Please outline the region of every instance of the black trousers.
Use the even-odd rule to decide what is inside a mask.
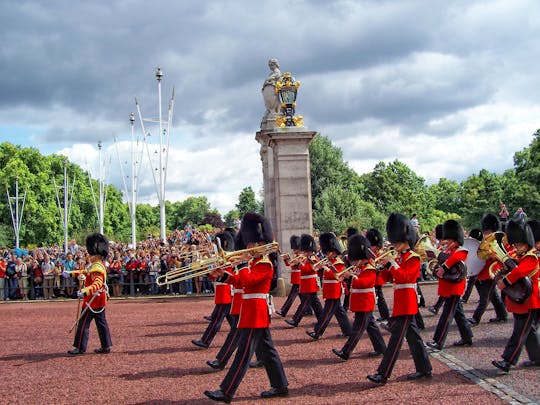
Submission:
[[[223,321],[226,318],[229,324],[232,328],[232,319],[230,314],[231,304],[216,304],[214,310],[212,314],[212,319],[208,325],[201,338],[202,342],[209,345],[213,340],[215,336],[220,329]]]
[[[438,312],[440,308],[444,302],[444,298],[439,296],[436,302],[433,306],[434,309]]]
[[[231,327],[229,332],[223,345],[216,356],[216,358],[221,364],[225,365],[236,349],[238,345],[239,334],[239,330],[237,328],[239,317],[239,315],[229,315],[231,319]]]
[[[220,386],[221,390],[226,394],[233,397],[239,385],[247,371],[251,358],[255,352],[258,358],[263,364],[266,370],[271,387],[279,389],[287,387],[288,383],[285,374],[282,363],[273,343],[269,328],[254,328],[252,329],[238,329],[240,332],[237,351],[236,355],[230,368]]]
[[[514,319],[513,332],[506,346],[502,355],[502,358],[514,365],[517,364],[524,346],[525,346],[530,360],[537,362],[540,362],[540,341],[537,333],[538,323],[538,309],[530,309],[528,313],[524,314],[513,314]]]
[[[375,290],[377,305],[381,320],[386,320],[390,318],[390,314],[388,306],[385,299],[382,286],[375,286]]]
[[[479,323],[487,307],[489,301],[491,302],[495,310],[497,318],[502,319],[507,319],[508,315],[506,308],[496,288],[496,283],[491,279],[486,280],[477,280],[475,284],[477,290],[480,298],[478,305],[471,317]]]
[[[443,311],[440,317],[434,334],[433,341],[437,343],[442,348],[444,345],[452,320],[455,319],[461,338],[466,341],[472,341],[473,335],[471,326],[464,313],[463,307],[461,303],[460,296],[456,295],[446,298],[444,298]]]
[[[280,310],[283,316],[286,316],[292,305],[295,299],[298,297],[299,293],[299,284],[292,284],[292,286],[288,296],[286,300],[283,304]]]
[[[432,369],[428,354],[424,345],[418,329],[416,323],[414,315],[403,315],[390,318],[389,323],[391,334],[386,351],[378,368],[377,372],[387,378],[389,378],[397,360],[404,338],[406,339],[415,365],[416,371],[422,373],[430,373]]]
[[[314,329],[315,333],[319,336],[323,335],[332,317],[335,315],[340,327],[343,334],[349,336],[351,332],[351,325],[346,311],[343,307],[340,299],[326,299],[321,317],[318,321]]]
[[[467,282],[465,291],[461,298],[463,303],[467,303],[469,299],[473,289],[477,281],[477,276],[472,276],[467,278]]]
[[[292,318],[293,322],[297,325],[299,324],[303,317],[307,308],[311,307],[319,323],[322,317],[322,306],[318,296],[317,292],[312,293],[308,293],[300,294],[300,298],[301,302]]]
[[[365,330],[367,333],[373,346],[375,352],[382,353],[386,352],[386,345],[379,329],[374,319],[372,312],[355,312],[351,333],[347,341],[342,348],[342,352],[348,357],[354,351]]]
[[[110,332],[105,314],[105,310],[101,308],[93,311],[101,311],[99,312],[93,312],[87,309],[79,321],[74,339],[73,346],[82,352],[86,352],[89,335],[89,328],[92,320],[95,320],[96,325],[100,342],[102,348],[108,348],[112,346],[112,340],[111,342]]]

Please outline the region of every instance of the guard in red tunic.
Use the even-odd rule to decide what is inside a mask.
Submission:
[[[461,339],[453,344],[455,346],[471,346],[473,343],[473,336],[471,325],[465,315],[461,301],[461,297],[465,289],[467,272],[465,262],[467,258],[468,252],[463,246],[464,240],[464,233],[460,224],[454,220],[447,220],[443,225],[442,234],[442,244],[444,247],[443,251],[439,258],[447,258],[435,268],[435,273],[439,279],[438,284],[438,295],[444,299],[443,307],[443,311],[439,319],[432,341],[426,344],[434,350],[441,350],[444,346],[445,342],[452,320],[455,319],[460,335]]]
[[[223,321],[226,318],[232,329],[234,321],[230,313],[231,305],[232,301],[231,286],[230,284],[222,282],[216,280],[214,284],[215,288],[215,308],[212,314],[210,322],[200,340],[192,340],[192,343],[196,346],[207,349],[220,329]],[[222,249],[226,251],[234,251],[235,247],[233,235],[228,232],[221,232],[216,235],[216,238]],[[209,279],[215,280],[211,273]]]
[[[315,326],[314,331],[305,331],[309,336],[317,341],[324,333],[334,314],[344,336],[349,336],[351,331],[351,325],[347,313],[343,307],[341,301],[342,293],[343,295],[342,281],[337,274],[343,271],[345,266],[340,257],[341,249],[339,242],[336,236],[332,233],[327,232],[319,235],[319,243],[322,253],[326,256],[327,262],[322,268],[323,274],[323,297],[325,303],[321,317]]]
[[[363,334],[366,329],[375,351],[369,354],[371,356],[377,356],[383,354],[386,350],[386,346],[379,329],[373,317],[373,312],[375,305],[375,291],[376,275],[377,273],[373,261],[369,258],[374,254],[369,251],[370,243],[363,235],[358,234],[348,238],[348,255],[349,259],[354,265],[354,270],[349,271],[343,275],[352,279],[351,288],[350,309],[355,315],[351,333],[347,341],[341,350],[332,349],[333,353],[344,360],[348,359],[350,355],[354,350]]]
[[[204,394],[212,400],[224,402],[230,402],[249,367],[249,363],[254,353],[262,361],[269,379],[271,388],[261,393],[262,398],[284,397],[288,395],[288,384],[282,363],[273,343],[269,328],[271,311],[269,292],[274,270],[272,263],[267,256],[253,254],[246,267],[240,270],[238,275],[244,290],[243,298],[238,325],[240,332],[239,342],[236,355],[229,371],[220,385],[220,389],[215,391],[205,391]],[[245,213],[242,219],[240,230],[241,237],[248,248],[272,242],[273,238],[270,224],[268,220],[258,214],[252,213]],[[228,275],[224,274],[222,278],[226,279]]]
[[[84,287],[77,292],[78,297],[83,299],[82,311],[78,321],[77,328],[73,344],[74,348],[67,353],[73,356],[84,354],[86,351],[88,340],[90,324],[93,318],[95,321],[101,345],[101,347],[94,350],[95,353],[102,354],[110,353],[110,349],[112,345],[109,328],[105,314],[105,309],[109,292],[105,283],[106,277],[106,271],[103,261],[108,256],[109,248],[109,243],[106,237],[98,233],[89,235],[86,239],[86,248],[89,255],[91,264],[84,280]]]
[[[508,373],[512,365],[516,365],[523,348],[525,346],[530,360],[523,364],[527,367],[540,367],[540,346],[538,332],[538,312],[540,307],[539,286],[539,264],[534,248],[536,239],[529,223],[523,224],[511,219],[506,225],[508,242],[515,248],[515,259],[509,257],[504,262],[505,267],[511,271],[497,281],[497,286],[502,290],[519,282],[530,281],[531,289],[531,295],[523,302],[519,303],[512,300],[508,294],[505,295],[505,300],[508,311],[513,313],[514,320],[513,331],[501,357],[504,360],[493,360],[492,365]],[[530,222],[535,228],[537,237],[540,237],[540,223]],[[530,280],[523,280],[526,276]]]
[[[504,304],[495,286],[495,283],[490,276],[489,272],[489,268],[497,262],[495,258],[487,252],[480,252],[485,255],[479,258],[485,260],[484,266],[478,275],[475,283],[479,296],[479,300],[478,305],[469,321],[474,326],[478,325],[487,307],[489,300],[495,309],[496,317],[489,320],[489,322],[506,322],[508,314]],[[486,214],[482,219],[481,224],[483,239],[495,232],[500,231],[500,223],[498,217],[493,214]]]
[[[302,234],[300,238],[300,246],[301,254],[305,259],[299,264],[300,272],[300,288],[299,293],[301,302],[291,320],[285,320],[286,323],[294,327],[298,326],[308,308],[311,307],[318,321],[320,321],[322,316],[322,306],[318,297],[319,284],[317,271],[312,264],[318,259],[313,260],[316,249],[315,239],[310,235],[306,234]]]
[[[408,375],[406,379],[413,380],[424,378],[430,378],[432,374],[432,367],[425,347],[416,324],[415,316],[418,311],[418,303],[416,289],[416,282],[420,274],[421,259],[419,255],[412,251],[417,239],[417,234],[408,217],[401,214],[394,213],[389,216],[386,226],[388,238],[397,253],[396,259],[390,258],[384,267],[391,272],[394,282],[394,303],[392,315],[389,321],[391,335],[387,349],[379,366],[376,374],[368,375],[368,379],[377,384],[385,384],[390,376],[398,356],[404,338],[406,338],[417,372]]]
[[[389,272],[377,272],[375,286],[376,302],[380,317],[376,321],[387,321],[390,316],[389,310],[386,302],[382,288],[386,282],[390,281]],[[378,256],[380,249],[382,249],[384,240],[381,232],[378,229],[372,228],[366,232],[366,237],[370,244],[370,248],[375,256]]]
[[[276,311],[276,314],[285,317],[290,309],[294,301],[299,295],[300,281],[300,276],[299,261],[298,257],[300,252],[300,237],[296,235],[292,235],[290,238],[290,247],[293,253],[293,257],[286,257],[284,260],[286,266],[290,267],[290,278],[291,288],[286,300],[282,306],[281,309]]]

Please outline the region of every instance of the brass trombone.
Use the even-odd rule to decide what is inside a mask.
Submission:
[[[219,251],[218,254],[175,270],[170,271],[156,279],[157,286],[167,285],[206,275],[217,269],[222,268],[230,267],[252,258],[270,254],[279,251],[279,242],[273,242],[268,244],[257,246],[250,248],[229,252]]]

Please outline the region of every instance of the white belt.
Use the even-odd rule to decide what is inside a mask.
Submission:
[[[351,289],[350,293],[375,293],[375,288],[365,288],[363,289]]]
[[[215,282],[215,285],[217,286],[226,285],[230,285],[227,283],[219,282]]]
[[[302,279],[306,279],[317,278],[317,275],[315,274],[311,275],[306,275],[299,277]]]
[[[328,284],[341,283],[337,280],[329,280],[323,279],[323,284]]]
[[[416,284],[414,283],[408,283],[406,284],[398,284],[394,285],[394,289],[416,289]]]
[[[269,294],[257,293],[252,293],[248,294],[243,294],[243,299],[264,299],[266,300],[268,298]]]
[[[291,273],[298,273],[302,272],[298,269],[299,270],[291,270]]]
[[[234,294],[238,294],[243,293],[243,289],[234,289],[233,292]]]

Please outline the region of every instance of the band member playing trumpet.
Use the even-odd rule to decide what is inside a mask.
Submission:
[[[315,326],[314,331],[305,331],[309,336],[317,341],[324,333],[332,317],[335,315],[344,336],[349,336],[351,331],[351,325],[347,313],[343,307],[341,301],[341,297],[343,292],[342,283],[336,274],[344,270],[345,266],[339,255],[341,254],[341,248],[337,237],[332,233],[327,232],[320,234],[319,239],[320,248],[322,252],[326,257],[328,261],[323,267],[323,299],[325,299],[325,303],[321,317]]]
[[[223,321],[226,318],[232,329],[234,320],[230,314],[232,299],[230,284],[215,280],[215,308],[212,314],[210,322],[200,340],[192,340],[192,343],[196,346],[207,349],[220,329]],[[232,234],[228,232],[220,232],[215,236],[223,250],[228,251],[234,251],[235,249],[234,239]],[[210,279],[215,279],[211,273],[210,275]]]
[[[382,287],[386,282],[390,281],[390,272],[377,272],[375,284],[375,290],[377,307],[380,315],[378,321],[386,321],[390,318],[390,313],[385,299]],[[384,240],[381,232],[378,229],[372,228],[366,232],[366,237],[370,244],[370,248],[374,255],[378,256],[380,250],[382,249]]]
[[[351,333],[347,341],[341,350],[332,349],[332,352],[344,360],[348,359],[366,330],[375,350],[369,356],[375,356],[383,354],[386,350],[386,346],[379,329],[373,317],[373,312],[375,305],[375,287],[377,273],[373,261],[369,259],[369,242],[363,235],[357,234],[348,239],[348,252],[349,260],[354,263],[354,270],[345,272],[342,277],[351,278],[351,294],[350,309],[355,315]]]
[[[215,401],[230,402],[249,367],[249,363],[254,352],[263,363],[270,381],[271,388],[261,393],[262,398],[284,397],[288,395],[288,384],[282,363],[273,343],[269,328],[271,311],[269,292],[274,270],[271,262],[267,255],[259,255],[255,253],[248,262],[248,266],[240,270],[238,274],[244,291],[238,326],[240,333],[237,351],[232,366],[220,385],[220,389],[215,391],[204,391],[206,396]],[[272,242],[273,238],[270,222],[259,214],[253,213],[245,213],[242,219],[240,230],[241,237],[244,242],[250,248]],[[227,275],[224,271],[220,281],[226,281]]]
[[[439,256],[439,260],[446,257],[443,263],[440,260],[438,265],[435,269],[435,274],[439,278],[438,285],[438,295],[444,299],[443,310],[436,327],[432,342],[426,344],[434,350],[441,350],[444,346],[445,342],[452,320],[455,319],[461,338],[460,340],[454,343],[454,346],[471,346],[473,342],[473,335],[470,323],[465,316],[461,301],[461,297],[465,289],[466,277],[466,268],[465,261],[469,252],[463,247],[464,239],[464,233],[460,224],[454,220],[448,220],[443,224],[442,235],[442,240],[443,252]]]
[[[90,324],[93,318],[95,321],[101,345],[101,347],[94,350],[95,353],[102,354],[108,354],[112,345],[109,328],[105,315],[105,309],[107,302],[108,289],[105,283],[106,277],[106,271],[103,261],[107,258],[109,250],[109,242],[105,236],[97,232],[86,237],[86,248],[89,255],[90,266],[84,279],[84,287],[77,292],[77,296],[83,299],[83,306],[81,314],[78,318],[77,323],[77,328],[73,344],[74,348],[67,353],[73,356],[85,354],[88,341]]]
[[[469,321],[474,326],[478,325],[487,307],[489,300],[495,309],[496,317],[489,320],[489,322],[506,322],[508,315],[507,311],[495,286],[494,280],[490,277],[489,268],[497,262],[497,259],[492,256],[489,252],[482,249],[482,245],[479,246],[479,253],[484,256],[480,258],[485,260],[485,265],[477,276],[477,280],[475,284],[479,295],[479,300],[478,305]],[[498,218],[492,214],[486,214],[482,219],[481,224],[483,239],[496,232],[500,231],[500,223]]]
[[[318,297],[318,293],[319,287],[317,270],[313,266],[314,259],[314,254],[316,250],[315,240],[311,235],[305,234],[300,235],[300,249],[304,259],[299,265],[300,271],[300,298],[301,302],[291,320],[285,320],[286,323],[297,328],[305,313],[307,308],[311,307],[319,323],[322,316],[322,306]]]
[[[425,347],[416,324],[415,316],[418,311],[418,305],[416,289],[416,281],[419,277],[421,262],[419,255],[412,251],[417,239],[417,234],[409,219],[401,214],[394,213],[389,216],[386,226],[388,238],[397,252],[397,258],[388,258],[385,267],[392,275],[394,282],[394,304],[392,314],[389,323],[391,334],[387,349],[379,366],[376,374],[368,375],[368,379],[377,384],[385,384],[390,376],[396,361],[404,339],[406,337],[416,368],[416,372],[407,376],[410,381],[422,378],[430,378],[432,374],[432,367]]]
[[[535,245],[535,238],[529,224],[523,224],[515,220],[510,220],[506,225],[508,242],[515,248],[516,259],[509,258],[504,261],[505,268],[511,270],[497,281],[497,286],[502,290],[516,283],[525,277],[529,277],[532,285],[532,292],[529,298],[522,303],[513,302],[508,295],[505,297],[506,305],[509,311],[513,313],[514,321],[512,334],[501,356],[503,360],[493,360],[492,365],[508,373],[512,365],[516,365],[524,346],[525,346],[530,360],[523,364],[528,367],[540,366],[540,348],[539,339],[536,328],[538,327],[538,311],[540,307],[539,290],[538,260],[534,249]],[[533,223],[537,232],[537,236],[540,236],[540,224]]]
[[[276,314],[285,317],[290,309],[294,301],[299,294],[300,284],[299,254],[300,252],[300,237],[296,235],[292,235],[290,238],[290,247],[294,255],[291,259],[288,257],[284,258],[285,265],[291,268],[290,277],[291,289],[288,295],[286,300],[282,306],[281,309],[276,311]]]

